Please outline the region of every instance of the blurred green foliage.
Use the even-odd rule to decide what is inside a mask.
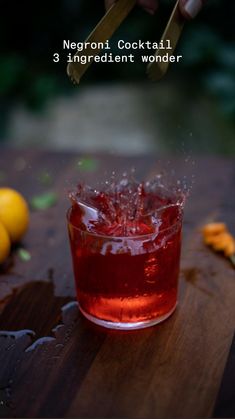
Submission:
[[[0,128],[2,132],[9,110],[17,102],[23,102],[32,109],[38,110],[42,109],[48,99],[57,95],[71,93],[74,89],[65,74],[66,64],[65,60],[67,52],[62,51],[62,39],[67,39],[80,41],[85,39],[87,35],[104,13],[104,7],[103,0],[58,0],[29,2],[25,0],[13,3],[3,0],[1,4],[0,25],[0,34],[2,41],[2,50],[0,56]],[[235,120],[235,30],[234,26],[235,2],[230,0],[208,0],[207,4],[198,18],[193,22],[188,23],[180,46],[184,59],[181,66],[174,67],[174,74],[183,83],[186,76],[192,80],[192,85],[215,98],[219,103],[221,111],[230,120]],[[153,17],[149,16],[143,11],[137,8],[116,33],[112,41],[113,51],[119,53],[115,49],[116,41],[121,38],[132,41],[137,39],[148,40],[159,40],[163,29],[174,2],[170,0],[162,0],[158,14]],[[82,83],[93,83],[118,80],[124,81],[145,80],[145,69],[141,63],[137,61],[135,67],[131,64],[116,64],[94,65],[88,72]],[[61,53],[62,58],[59,64],[53,63],[52,57],[55,52]]]
[[[210,27],[201,24],[197,26],[197,31],[193,30],[188,31],[188,38],[185,38],[182,44],[182,50],[184,57],[184,67],[197,76],[200,87],[217,99],[222,113],[227,118],[235,121],[235,40],[231,36],[230,40],[223,36],[224,34],[217,31],[212,31]]]

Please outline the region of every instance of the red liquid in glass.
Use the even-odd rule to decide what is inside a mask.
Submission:
[[[81,310],[87,315],[102,321],[118,323],[130,323],[149,322],[166,317],[174,310],[177,300],[177,296],[181,240],[181,222],[182,214],[179,206],[175,205],[173,199],[161,197],[155,194],[142,191],[144,195],[142,214],[147,214],[130,217],[123,219],[121,212],[116,206],[115,217],[109,217],[108,222],[105,218],[97,219],[87,206],[86,209],[74,200],[73,205],[69,212],[69,232],[78,300]],[[91,203],[104,214],[109,215],[110,207],[113,197],[103,193],[96,196]],[[165,207],[165,209],[161,209],[155,214],[155,218],[148,214],[155,209]]]

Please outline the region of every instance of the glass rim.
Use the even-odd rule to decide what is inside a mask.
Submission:
[[[157,234],[157,235],[175,229],[173,228],[179,225],[182,225],[183,215],[182,213],[182,215],[180,219],[175,222],[170,226],[160,231],[146,234],[129,236],[116,236],[101,234],[93,232],[83,230],[77,226],[72,223],[69,218],[69,214],[72,209],[72,205],[67,211],[66,213],[67,223],[80,232],[93,237],[106,239],[113,240],[132,240],[150,238]],[[159,211],[173,206],[176,207],[181,207],[183,212],[183,205],[177,204],[172,204],[165,206],[161,207],[155,211]]]

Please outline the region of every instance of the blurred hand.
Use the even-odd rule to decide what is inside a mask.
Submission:
[[[205,0],[180,0],[180,9],[182,14],[185,18],[190,19],[195,18],[201,9]],[[158,0],[138,0],[138,4],[144,8],[148,13],[153,14],[155,13],[158,7]],[[108,10],[111,6],[115,1],[116,0],[105,0],[106,8]]]

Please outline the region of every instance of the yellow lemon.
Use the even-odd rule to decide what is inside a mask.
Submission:
[[[1,221],[10,236],[10,240],[14,243],[20,241],[23,236],[28,228],[29,220],[29,211],[28,206],[25,200],[21,194],[14,190],[9,188],[0,188],[0,223]]]
[[[6,229],[5,229],[4,225],[0,222],[0,264],[3,263],[8,256],[10,252],[10,249],[11,245],[9,236]]]

